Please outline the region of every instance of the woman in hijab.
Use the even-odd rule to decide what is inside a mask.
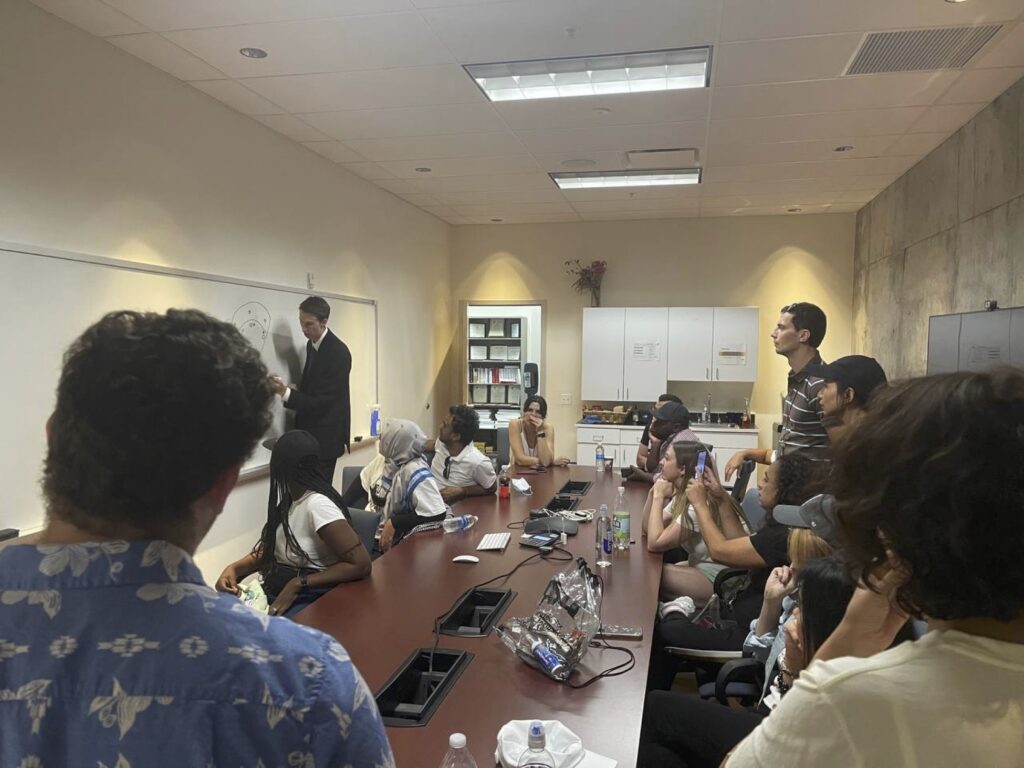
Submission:
[[[429,466],[422,456],[428,438],[416,423],[402,419],[387,419],[381,432],[380,451],[385,460],[385,470],[380,480],[370,495],[381,509],[384,522],[379,539],[381,551],[386,552],[418,524],[441,522],[447,513],[447,508]]]
[[[345,506],[337,492],[318,470],[319,444],[315,437],[306,431],[294,430],[284,434],[274,446],[270,463],[271,479],[267,518],[260,539],[249,554],[226,568],[215,585],[219,591],[238,594],[238,582],[254,572],[260,572],[271,615],[292,616],[338,584],[367,577],[372,569],[369,554],[350,524]]]

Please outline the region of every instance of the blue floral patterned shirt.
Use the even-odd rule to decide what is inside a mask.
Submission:
[[[284,619],[257,614],[234,597],[208,588],[188,553],[165,541],[113,541],[91,544],[40,546],[12,544],[0,549],[0,765],[15,768],[98,766],[102,768],[220,766],[393,768],[394,761],[374,699],[343,648],[329,636]]]

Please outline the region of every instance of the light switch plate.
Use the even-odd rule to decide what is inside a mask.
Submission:
[[[570,393],[562,393],[560,397],[560,403],[563,405],[572,405],[573,401],[573,395]]]

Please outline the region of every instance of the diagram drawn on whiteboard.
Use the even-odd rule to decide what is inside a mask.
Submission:
[[[268,309],[262,304],[258,302],[247,302],[236,310],[232,319],[232,323],[242,334],[258,351],[262,352],[270,329],[271,321],[271,315]]]

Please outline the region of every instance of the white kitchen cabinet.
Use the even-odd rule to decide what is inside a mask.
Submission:
[[[708,307],[669,307],[668,324],[667,381],[712,381],[711,359],[714,328],[714,308]]]
[[[667,367],[667,381],[712,381],[753,382],[757,379],[758,321],[759,310],[755,307],[669,308]]]
[[[666,308],[584,308],[583,322],[581,400],[630,401],[653,401],[664,391],[666,380],[668,332]]]
[[[626,308],[587,308],[583,309],[581,399],[612,401],[624,399],[623,388],[625,321]]]
[[[715,307],[714,312],[712,362],[714,381],[745,382],[754,382],[757,377],[757,361],[759,310],[755,307]]]

